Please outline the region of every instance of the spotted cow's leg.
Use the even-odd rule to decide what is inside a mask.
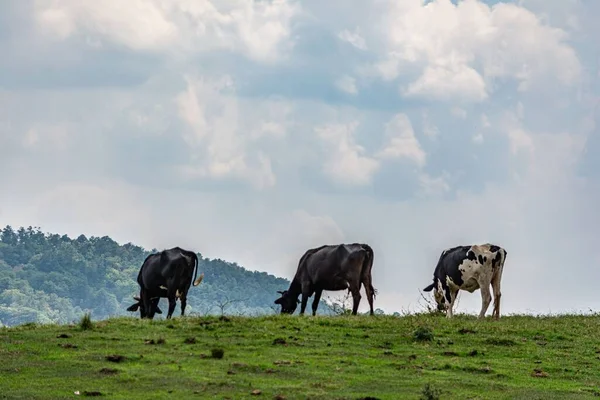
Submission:
[[[453,316],[453,309],[454,303],[458,293],[458,291],[453,290],[448,287],[448,288],[445,289],[445,293],[446,315],[447,318],[452,318]]]
[[[501,283],[502,271],[503,267],[500,267],[493,277],[491,283],[494,296],[493,314],[492,314],[495,319],[499,319],[500,313],[501,288]]]
[[[488,308],[491,301],[492,297],[490,293],[490,283],[486,283],[488,284],[484,284],[480,287],[482,299],[482,307],[478,318],[482,319],[483,318],[485,317],[485,314]]]

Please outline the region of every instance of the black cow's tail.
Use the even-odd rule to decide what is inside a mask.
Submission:
[[[367,277],[370,285],[370,290],[375,298],[377,292],[375,288],[373,287],[372,282],[371,272],[374,259],[374,252],[372,248],[367,244],[361,244],[361,247],[365,250],[366,254],[363,263],[361,274],[362,277]]]
[[[194,260],[195,266],[195,270],[194,277],[193,286],[198,286],[201,282],[203,280],[204,274],[203,272],[200,276],[201,277],[196,278],[198,269],[199,267],[199,261],[196,253],[193,253],[192,259]]]

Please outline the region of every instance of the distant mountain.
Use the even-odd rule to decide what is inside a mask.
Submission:
[[[131,315],[139,317],[139,313],[128,313],[125,308],[134,303],[132,296],[140,292],[136,280],[139,269],[147,255],[159,250],[148,251],[130,243],[120,245],[108,236],[86,238],[83,234],[74,240],[65,235],[45,234],[38,228],[20,228],[16,231],[9,225],[0,232],[0,323],[8,326],[30,322],[50,322],[65,323],[78,320],[84,312],[90,311],[93,319],[101,319],[117,315]],[[276,291],[286,289],[290,281],[264,272],[249,271],[236,264],[217,259],[203,258],[199,252],[199,274],[204,273],[204,279],[199,286],[190,288],[186,315],[201,314],[232,314],[257,315],[275,312]],[[160,306],[164,313],[156,318],[164,318],[167,310],[167,299],[161,299]],[[323,300],[318,314],[331,313]],[[180,315],[179,301],[174,316]]]

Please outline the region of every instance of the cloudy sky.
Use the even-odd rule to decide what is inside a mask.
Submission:
[[[148,248],[187,247],[209,257],[235,261],[247,268],[291,278],[305,249],[327,243],[369,242],[375,250],[374,285],[380,291],[375,304],[388,312],[418,309],[419,290],[429,284],[440,252],[451,245],[493,242],[509,251],[503,279],[502,313],[583,311],[600,306],[596,283],[600,276],[600,254],[591,250],[600,238],[600,171],[598,121],[600,86],[600,29],[593,18],[600,13],[600,2],[588,0],[451,1],[447,0],[296,1],[290,0],[22,0],[0,3],[0,225],[37,226],[47,232],[109,236],[122,243],[130,241]],[[480,293],[461,294],[458,311],[478,312]]]

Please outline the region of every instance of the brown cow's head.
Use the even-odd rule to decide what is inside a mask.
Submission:
[[[277,293],[281,294],[281,297],[274,301],[275,304],[280,304],[281,308],[280,314],[293,314],[295,311],[299,302],[298,297],[295,297],[286,290],[282,291],[277,291]]]

